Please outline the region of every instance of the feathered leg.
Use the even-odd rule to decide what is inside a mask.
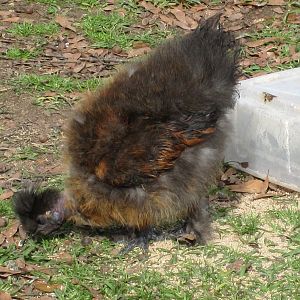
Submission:
[[[16,193],[13,199],[13,203],[15,212],[19,218],[24,228],[28,233],[46,235],[58,229],[67,218],[67,214],[64,205],[65,199],[64,194],[54,189],[40,190],[32,187]]]
[[[120,250],[119,254],[122,255],[126,254],[133,250],[135,248],[140,248],[143,252],[146,255],[149,249],[150,231],[148,227],[147,229],[137,230],[132,229],[134,237],[129,240],[125,247]]]

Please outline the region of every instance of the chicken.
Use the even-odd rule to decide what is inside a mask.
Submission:
[[[14,199],[14,208],[26,231],[46,235],[55,230],[67,219],[81,225],[105,228],[115,225],[120,225],[135,233],[135,237],[128,245],[129,250],[138,244],[147,249],[148,233],[155,226],[183,219],[187,222],[186,231],[195,233],[198,241],[203,240],[203,234],[209,226],[206,195],[209,185],[213,182],[223,157],[223,150],[226,137],[231,132],[226,113],[235,105],[234,94],[238,76],[238,56],[239,48],[232,34],[224,31],[219,23],[220,15],[216,15],[204,22],[193,32],[166,42],[141,61],[136,62],[119,72],[109,84],[83,100],[75,110],[67,125],[66,136],[66,163],[68,170],[64,192],[48,189],[42,191],[32,188],[26,189],[17,193]]]

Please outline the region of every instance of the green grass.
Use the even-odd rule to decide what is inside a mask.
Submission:
[[[241,216],[229,216],[226,223],[230,226],[231,226],[234,232],[240,235],[253,235],[259,231],[260,227],[260,217],[259,215],[249,214],[251,215]]]
[[[149,44],[151,46],[155,46],[168,36],[171,33],[167,31],[161,31],[156,28],[149,29],[146,31],[140,31],[132,32],[131,26],[137,21],[135,17],[126,15],[124,18],[117,13],[113,13],[107,14],[101,12],[95,15],[89,15],[82,19],[82,27],[85,34],[91,41],[95,47],[106,48],[113,48],[114,46],[118,46],[124,49],[131,48],[134,41],[142,41]]]
[[[31,2],[35,2],[43,4],[48,5],[51,7],[54,7],[63,6],[67,4],[69,6],[73,4],[74,5],[75,5],[88,8],[101,7],[104,5],[98,0],[30,0]]]
[[[100,85],[102,81],[96,78],[91,79],[87,80],[80,80],[78,79],[61,77],[57,75],[44,75],[28,74],[24,74],[13,80],[12,83],[18,90],[27,91],[32,91],[43,92],[50,91],[58,93],[64,93],[76,91],[92,90],[96,88]]]
[[[0,249],[0,262],[2,266],[13,265],[14,259],[21,258],[28,263],[48,269],[54,268],[53,275],[48,275],[41,271],[32,271],[31,274],[51,284],[61,284],[63,288],[54,292],[58,299],[92,299],[95,294],[106,300],[115,299],[164,299],[169,300],[180,299],[206,299],[211,300],[218,299],[235,300],[270,299],[275,300],[288,299],[293,300],[298,299],[300,288],[299,270],[300,266],[299,251],[299,246],[287,249],[278,249],[275,243],[269,243],[267,247],[271,253],[279,255],[274,259],[256,250],[246,250],[234,249],[228,245],[217,245],[213,243],[203,246],[186,247],[173,242],[171,248],[157,248],[155,252],[150,249],[150,258],[146,259],[142,256],[140,251],[134,251],[125,256],[116,255],[116,248],[121,247],[100,236],[94,231],[76,230],[72,227],[64,226],[66,235],[37,241],[29,239],[22,248],[10,247]],[[298,224],[298,207],[292,202],[287,204],[286,209],[273,209],[259,215],[240,215],[236,212],[230,216],[221,217],[225,224],[234,229],[234,234],[241,235],[251,235],[258,232],[258,226],[262,227],[270,223],[266,216],[276,220],[286,220],[287,224],[293,226]],[[0,280],[0,289],[9,292],[13,295],[19,295],[23,282],[20,276],[13,276],[14,280]],[[5,201],[5,207],[0,201],[0,214],[10,214],[9,201]],[[91,239],[91,243],[84,246],[81,241],[87,234]],[[61,257],[65,255],[71,258],[66,263]]]
[[[0,216],[4,216],[10,218],[14,217],[13,209],[12,208],[11,201],[6,200],[4,201],[0,201]],[[0,193],[1,195],[2,193],[2,192]]]
[[[15,59],[21,59],[25,60],[37,57],[40,53],[41,51],[37,49],[35,50],[29,51],[31,50],[16,48],[11,48],[7,50],[6,55],[7,57]]]
[[[300,53],[300,38],[298,32],[300,27],[296,25],[286,25],[282,30],[278,30],[267,23],[266,22],[264,29],[256,32],[250,35],[252,41],[273,37],[277,37],[279,42],[273,41],[272,43],[276,49],[280,45],[282,46],[278,54],[280,58],[291,57],[291,47],[295,47],[296,52]],[[299,58],[283,64],[277,65],[268,64],[264,67],[259,66],[254,64],[244,69],[243,72],[248,75],[252,75],[258,72],[265,71],[263,72],[269,73],[288,69],[295,68],[300,66],[300,60]]]
[[[55,34],[59,31],[59,27],[57,24],[53,23],[39,23],[35,24],[23,22],[24,23],[19,24],[15,24],[10,28],[6,31],[14,35],[19,37],[40,36],[50,36]]]

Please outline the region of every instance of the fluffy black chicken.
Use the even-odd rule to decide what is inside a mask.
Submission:
[[[187,231],[193,231],[200,241],[204,229],[208,228],[207,203],[204,197],[210,184],[214,179],[223,155],[224,140],[230,131],[226,117],[228,110],[234,107],[234,92],[238,74],[237,67],[238,47],[232,34],[224,31],[219,23],[220,15],[216,15],[202,24],[193,32],[182,37],[167,41],[142,61],[134,63],[114,77],[112,82],[80,103],[69,122],[66,134],[66,161],[69,172],[64,192],[48,189],[41,191],[30,189],[19,192],[14,199],[15,211],[27,232],[46,235],[56,229],[66,220],[71,220],[78,224],[84,224],[104,228],[113,225],[121,225],[136,232],[135,239],[130,243],[128,249],[137,244],[147,244],[147,234],[153,226],[163,223],[168,223],[181,219],[187,219]]]

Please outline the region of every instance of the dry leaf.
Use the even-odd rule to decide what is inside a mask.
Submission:
[[[69,60],[72,61],[76,61],[81,57],[81,53],[77,52],[78,53],[74,53],[66,52],[67,53],[63,53],[63,56]]]
[[[68,41],[70,44],[76,44],[81,41],[86,39],[84,38],[86,37],[79,35],[78,35],[73,38],[69,38]]]
[[[292,13],[294,14],[289,14],[287,18],[287,22],[293,24],[300,24],[300,13]]]
[[[236,169],[235,169],[231,167],[228,169],[227,169],[225,173],[221,176],[221,180],[224,181],[225,181],[231,176],[237,173]]]
[[[142,55],[144,55],[148,53],[150,50],[151,52],[151,48],[149,47],[143,47],[145,48],[131,49],[128,53],[128,58],[135,57]]]
[[[170,12],[175,16],[178,21],[183,23],[187,25],[188,24],[187,21],[186,16],[184,12],[185,11],[183,11],[177,7],[170,10]]]
[[[286,4],[284,0],[268,0],[267,3],[267,5],[275,6],[279,6],[284,5]]]
[[[231,271],[238,272],[242,270],[245,266],[245,261],[244,263],[243,259],[239,259],[235,261],[234,262],[227,265],[226,268],[226,269]],[[248,269],[247,267],[246,265],[246,269]]]
[[[20,269],[25,269],[26,265],[25,261],[21,258],[17,258],[15,261],[15,263],[19,270]]]
[[[10,269],[7,267],[0,266],[0,277],[5,278],[6,278],[11,275],[21,274],[22,272],[18,270],[18,271]]]
[[[234,13],[236,14],[231,14],[228,16],[228,20],[232,22],[237,21],[243,19],[243,14],[241,13]]]
[[[161,20],[168,25],[173,26],[174,22],[174,20],[166,16],[161,14],[160,17]]]
[[[115,9],[116,7],[116,6],[112,4],[113,5],[109,5],[103,8],[104,11],[111,11]]]
[[[106,49],[90,49],[89,48],[88,53],[94,56],[103,56],[107,54],[108,52],[108,50]]]
[[[27,233],[24,229],[22,225],[20,225],[19,228],[19,235],[22,240],[25,240],[27,237]]]
[[[14,23],[19,22],[20,18],[21,17],[10,17],[12,18],[8,18],[1,20],[1,22]]]
[[[10,11],[0,11],[0,17],[9,17],[7,16],[12,15],[12,12]]]
[[[149,44],[141,41],[136,41],[134,42],[133,43],[132,48],[135,49],[143,48],[148,47],[149,47]]]
[[[2,194],[0,196],[0,201],[3,200],[5,200],[12,197],[14,193],[10,190],[6,191]]]
[[[195,20],[188,16],[186,16],[186,20],[191,29],[196,29],[198,26],[198,22],[195,21]]]
[[[34,288],[35,288],[40,291],[48,293],[51,293],[58,289],[63,289],[63,286],[60,284],[49,284],[43,281],[35,281],[33,284]]]
[[[265,181],[260,180],[256,179],[252,179],[246,182],[239,184],[233,185],[229,185],[227,186],[231,191],[245,193],[265,193],[268,188],[269,180],[267,175]]]
[[[85,67],[86,63],[85,65],[85,62],[81,62],[81,63],[76,65],[73,70],[74,73],[78,73],[82,71]]]
[[[227,29],[230,31],[237,31],[243,28],[243,26],[241,25],[234,25],[236,26],[232,26]]]
[[[70,21],[64,16],[58,15],[55,19],[56,23],[57,23],[62,27],[70,30],[74,32],[76,32],[76,31],[75,27],[73,27]]]
[[[19,13],[32,14],[34,11],[34,7],[32,6],[18,6],[14,8],[15,12]]]
[[[73,258],[70,254],[66,252],[61,252],[63,253],[59,253],[54,256],[51,257],[55,259],[55,260],[63,262],[70,265],[73,263]]]
[[[187,244],[194,244],[196,241],[197,237],[195,233],[193,232],[189,233],[186,233],[182,234],[177,238],[178,242],[184,243]]]
[[[17,220],[13,222],[11,226],[1,233],[7,237],[5,238],[10,238],[14,236],[18,230],[19,226],[20,226],[20,222]]]
[[[252,47],[256,47],[261,46],[267,43],[279,40],[279,38],[277,37],[269,37],[267,38],[266,38],[254,41],[246,42],[245,45],[252,48]]]
[[[142,6],[147,10],[154,14],[159,14],[159,13],[161,10],[157,7],[155,7],[152,3],[144,1],[143,1],[139,4]]]
[[[11,300],[12,299],[10,295],[8,293],[1,291],[0,292],[0,299],[3,300]]]
[[[284,13],[283,9],[280,7],[274,7],[273,10],[275,13],[282,14]]]
[[[191,28],[185,23],[179,22],[181,21],[174,20],[174,24],[179,27],[186,30],[190,30]]]

